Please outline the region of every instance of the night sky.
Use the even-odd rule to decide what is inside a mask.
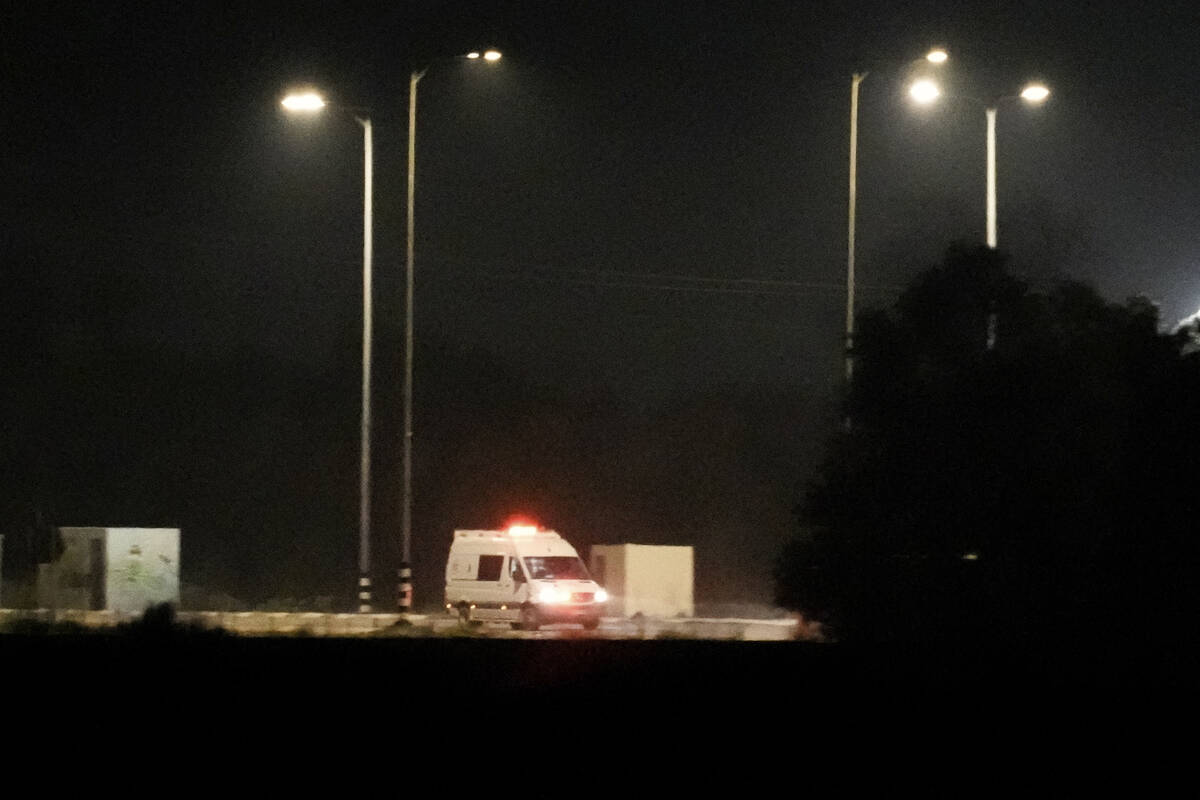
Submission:
[[[375,126],[375,265],[380,364],[396,366],[403,304],[405,139],[409,72],[434,63],[419,86],[415,337],[485,350],[517,375],[569,391],[604,390],[639,408],[658,408],[726,385],[787,387],[830,402],[838,392],[845,297],[846,197],[850,75],[870,71],[862,86],[859,142],[858,275],[861,304],[886,303],[915,271],[937,261],[951,241],[984,239],[985,121],[982,109],[957,100],[917,109],[903,95],[903,66],[937,44],[951,53],[943,72],[947,90],[984,99],[1011,94],[1036,77],[1053,91],[1041,108],[1005,102],[998,117],[999,241],[1017,273],[1039,282],[1067,275],[1092,282],[1112,300],[1145,293],[1171,323],[1200,309],[1200,12],[1193,3],[912,2],[906,3],[563,2],[226,3],[5,3],[0,11],[0,166],[5,192],[1,248],[5,284],[74,287],[66,312],[89,320],[56,335],[98,337],[106,327],[164,351],[219,360],[253,353],[308,369],[354,368],[361,321],[362,135],[352,118],[334,111],[306,121],[283,114],[277,102],[294,85],[318,86],[332,102],[365,109]],[[506,54],[496,65],[439,59],[490,45]],[[88,312],[120,295],[120,318]],[[392,395],[401,376],[385,370],[376,379]],[[358,384],[346,385],[348,414],[357,408]],[[416,384],[437,364],[417,363]]]

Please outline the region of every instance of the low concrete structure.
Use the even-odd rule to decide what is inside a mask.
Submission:
[[[620,545],[592,545],[589,556],[589,568],[593,576],[609,592],[608,615],[621,617],[643,616],[665,618],[694,616],[694,555],[692,546]]]
[[[179,566],[180,556],[180,530],[176,528],[61,527],[60,532],[64,551],[54,563],[39,565],[38,584],[38,603],[41,608],[115,612],[119,614],[140,614],[148,607],[163,603],[180,604]]]

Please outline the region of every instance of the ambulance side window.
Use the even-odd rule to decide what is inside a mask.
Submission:
[[[509,570],[510,576],[514,583],[523,583],[525,580],[525,576],[517,557],[511,557],[509,560]]]
[[[485,555],[479,557],[479,565],[476,579],[480,581],[497,581],[499,580],[504,560],[504,556],[498,555]]]

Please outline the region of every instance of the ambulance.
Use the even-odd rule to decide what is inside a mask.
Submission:
[[[534,525],[516,524],[502,530],[454,530],[445,573],[445,605],[448,612],[457,615],[464,624],[476,624],[488,621],[508,622],[516,629],[535,630],[544,624],[577,623],[590,631],[598,627],[608,596],[604,589],[595,582],[573,546],[553,530],[543,530]]]

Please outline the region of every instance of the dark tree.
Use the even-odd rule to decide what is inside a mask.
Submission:
[[[1086,286],[1070,282],[1038,294],[1008,273],[1003,255],[985,248],[954,247],[941,265],[918,276],[891,311],[864,315],[855,342],[855,374],[846,402],[847,427],[832,440],[818,477],[797,509],[802,532],[785,550],[777,567],[777,599],[782,605],[822,617],[844,638],[889,639],[1042,635],[1120,627],[1122,635],[1184,625],[1195,605],[1190,576],[1200,562],[1191,528],[1198,509],[1192,455],[1200,438],[1200,361],[1188,353],[1189,333],[1161,333],[1156,309],[1142,298],[1111,305]]]

